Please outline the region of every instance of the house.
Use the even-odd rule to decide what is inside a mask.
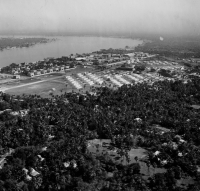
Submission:
[[[30,72],[29,71],[28,76],[33,77],[34,76],[34,72]]]
[[[78,57],[74,59],[77,61],[83,61],[87,59],[84,57]]]
[[[58,72],[59,70],[59,68],[57,67],[53,69],[54,71]]]
[[[14,70],[12,70],[12,74],[14,75],[18,74],[18,71]]]
[[[47,72],[47,70],[42,70],[41,72],[42,74],[46,74]]]
[[[75,55],[71,54],[70,57],[71,59],[75,59],[77,57]]]
[[[98,59],[98,62],[101,63],[105,62],[107,60],[105,59]]]
[[[131,54],[124,54],[123,57],[125,57],[130,58],[131,56]]]
[[[90,56],[97,57],[99,55],[95,52],[92,52],[90,55]]]
[[[60,71],[64,71],[64,67],[62,67],[64,66],[60,67]]]
[[[90,55],[86,57],[87,60],[91,60],[94,59],[94,55]]]
[[[77,64],[81,65],[83,61],[76,61]]]
[[[41,71],[37,71],[36,70],[35,75],[41,75]]]
[[[64,69],[69,69],[69,65],[68,65],[64,67],[66,68]]]
[[[122,56],[119,54],[112,54],[112,57],[120,58]]]
[[[102,58],[107,59],[111,57],[111,54],[102,54]]]
[[[91,62],[86,62],[85,65],[89,65],[87,66],[94,64]]]
[[[113,61],[119,61],[121,60],[117,57],[112,58],[115,60]]]
[[[13,79],[20,79],[20,75],[15,75],[14,74]]]
[[[53,73],[53,69],[52,68],[48,68],[47,71],[47,73]]]
[[[114,60],[113,59],[109,59],[108,61],[107,59],[108,63],[112,63]]]

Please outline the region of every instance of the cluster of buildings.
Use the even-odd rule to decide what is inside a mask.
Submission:
[[[71,68],[68,66],[57,66],[53,67],[46,69],[47,68],[41,69],[30,71],[28,72],[28,76],[32,77],[36,76],[40,76],[41,75],[53,73],[58,72],[65,72],[63,71],[68,70]]]
[[[80,89],[86,86],[87,85],[91,86],[95,85],[99,84],[97,85],[102,85],[104,81],[103,79],[95,74],[93,74],[89,72],[84,72],[86,73],[78,73],[72,77],[73,76],[66,76],[67,81],[71,83],[70,84],[76,88],[76,89]]]
[[[84,72],[86,73],[79,73],[73,76],[66,76],[66,80],[74,87],[77,89],[81,89],[85,87],[85,85],[91,86],[102,85],[100,86],[116,87],[120,87],[123,85],[130,85],[134,83],[139,83],[146,82],[150,84],[154,83],[155,81],[170,80],[175,80],[172,78],[170,78],[162,76],[158,73],[148,73],[144,72],[140,74],[137,74],[133,72],[127,72],[129,71],[123,72],[125,71],[118,73],[120,72],[112,72],[108,71],[106,72],[102,72],[102,74],[100,75],[90,73]]]
[[[122,63],[121,69],[129,69],[129,71],[135,71],[137,74],[137,68],[143,66],[143,69],[139,72],[144,71],[147,73],[153,70],[158,73],[162,68],[171,72],[184,71],[185,67],[181,66],[176,62],[156,60],[156,55],[151,55],[147,53],[139,52],[124,52],[124,49],[121,53],[118,49],[112,49],[112,52],[109,52],[109,49],[103,51],[95,52],[84,54],[72,54],[68,57],[64,56],[60,58],[48,58],[35,62],[30,63],[12,64],[8,67],[5,67],[8,71],[7,73],[10,73],[14,75],[13,78],[18,79],[20,78],[20,75],[23,75],[31,77],[43,75],[53,73],[59,72],[63,72],[63,73],[67,70],[72,69],[79,65],[81,65],[85,67],[90,66],[98,66],[108,68],[113,65],[117,63]],[[6,69],[2,68],[2,73],[6,73],[5,70]],[[119,76],[119,81],[122,80]]]
[[[176,62],[163,61],[157,60],[153,60],[151,61],[143,61],[143,62],[148,64],[151,65],[160,65],[158,66],[165,65],[170,65],[174,66],[179,64]]]
[[[137,71],[138,68],[144,68],[140,71],[144,71],[149,72],[153,70],[153,71],[158,72],[162,69],[164,69],[170,71],[171,73],[175,72],[178,73],[182,73],[184,72],[186,68],[184,66],[180,65],[176,62],[163,61],[157,60],[140,60],[135,62],[131,59],[126,63],[128,64],[124,64],[124,67],[128,68],[126,69],[133,68],[130,70]],[[138,57],[134,58],[132,59],[138,59],[136,58]]]
[[[17,76],[22,75],[31,76],[29,77],[37,76],[49,73],[60,72],[64,72],[64,71],[74,67],[74,63],[71,61],[68,62],[63,60],[58,61],[57,59],[49,58],[41,61],[30,63],[22,63],[17,65],[17,67],[13,67],[11,70],[11,72],[14,76],[19,77]]]
[[[143,61],[143,63],[144,63],[148,66],[146,67],[147,69],[152,68],[156,70],[156,71],[160,69],[164,69],[172,71],[185,70],[185,67],[178,64],[179,63],[174,62],[162,61],[157,60],[155,61]]]
[[[192,63],[195,63],[200,64],[200,58],[189,58],[187,59],[181,59],[185,62]]]
[[[35,62],[28,63],[12,64],[8,67],[2,68],[2,73],[7,73],[15,75],[15,78],[19,78],[19,75],[23,75],[30,76],[30,77],[37,76],[48,73],[59,72],[65,72],[63,71],[70,69],[68,68],[73,68],[77,65],[90,66],[105,66],[109,65],[113,63],[124,61],[130,62],[131,59],[142,59],[150,56],[149,54],[140,52],[136,52],[128,54],[122,53],[115,53],[115,49],[113,53],[109,53],[94,52],[86,54],[77,54],[73,55],[72,53],[69,57],[64,56],[60,58],[46,58],[46,59]]]

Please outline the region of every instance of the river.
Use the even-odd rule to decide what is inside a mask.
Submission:
[[[125,48],[125,46],[135,47],[138,45],[143,43],[143,41],[141,40],[136,39],[120,38],[102,37],[68,36],[56,36],[52,37],[45,37],[48,38],[55,38],[58,40],[43,44],[37,44],[31,47],[25,48],[21,48],[7,49],[0,52],[0,67],[3,67],[13,63],[32,62],[41,60],[48,57],[52,57],[56,58],[64,56],[69,56],[70,54],[83,53],[88,53],[102,49],[115,48]]]

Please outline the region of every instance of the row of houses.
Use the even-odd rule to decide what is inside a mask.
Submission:
[[[57,72],[64,72],[64,71],[69,69],[71,67],[67,66],[63,66],[59,67],[54,67],[46,69],[43,69],[31,71],[28,73],[28,76],[33,77],[33,76],[45,74]]]
[[[111,53],[105,54],[100,54],[93,52],[95,53],[70,55],[69,57],[53,58],[46,58],[46,59],[35,62],[29,63],[25,63],[15,64],[15,66],[8,72],[14,75],[24,74],[29,76],[40,75],[42,74],[55,72],[62,71],[69,68],[69,67],[73,67],[79,64],[84,66],[91,65],[95,64],[94,65],[110,63],[124,60],[128,59],[128,55],[118,54],[109,54]]]
[[[126,60],[130,58],[126,57],[110,57],[104,58],[106,57],[101,57],[97,56],[99,57],[93,57],[89,58],[89,59],[84,57],[80,57],[76,58],[76,63],[78,64],[87,65],[91,65],[95,64],[93,65],[99,64],[116,62]]]
[[[52,69],[58,71],[65,71],[63,70],[67,69],[71,67],[74,67],[74,64],[70,64],[58,66],[59,65],[53,65],[51,62],[48,66],[44,65],[42,65],[39,67],[33,67],[29,66],[14,68],[12,69],[11,73],[14,75],[20,74],[26,72],[26,73],[29,72],[27,73],[33,72],[39,70],[46,70],[46,71],[50,69]]]

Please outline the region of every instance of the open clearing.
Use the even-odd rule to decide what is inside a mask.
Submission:
[[[35,84],[25,86],[11,89],[7,90],[6,89],[6,93],[8,93],[12,95],[30,94],[35,94],[40,95],[46,97],[48,97],[50,93],[56,94],[57,95],[61,93],[61,90],[67,92],[69,90],[70,92],[71,88],[70,87],[66,87],[65,83],[58,82],[52,81],[46,81],[44,82],[43,82]]]
[[[59,95],[66,92],[67,93],[74,91],[72,92],[80,92],[85,93],[85,92],[90,90],[90,88],[91,87],[87,86],[82,90],[80,90],[80,91],[67,81],[66,81],[65,77],[61,76],[54,79],[53,77],[53,79],[34,81],[33,83],[29,84],[22,84],[21,83],[21,88],[19,83],[18,85],[20,86],[10,88],[10,89],[4,91],[7,93],[13,95],[18,95],[27,94],[25,95],[31,94],[35,94],[39,95],[43,97],[50,97],[50,94]]]
[[[68,93],[73,91],[76,92],[80,92],[84,93],[84,92],[89,90],[91,88],[86,86],[83,90],[77,90],[73,85],[66,81],[65,75],[72,75],[81,72],[88,72],[94,70],[90,68],[86,68],[78,67],[72,70],[69,70],[65,73],[55,73],[44,75],[39,76],[22,80],[20,80],[10,83],[6,84],[2,87],[1,88],[7,93],[13,95],[31,94],[35,94],[39,95],[43,97],[47,97],[51,96],[49,94],[51,93],[55,95],[59,95],[65,92]]]
[[[166,172],[166,169],[162,168],[154,168],[153,166],[149,166],[149,168],[143,160],[147,157],[148,157],[148,151],[143,148],[133,148],[128,152],[129,154],[130,160],[129,164],[138,162],[140,165],[140,171],[144,178],[147,179],[157,173],[161,173]],[[123,159],[121,159],[117,153],[117,151],[116,149],[111,151],[111,150],[108,149],[108,147],[111,141],[108,139],[96,139],[88,141],[88,151],[96,155],[108,154],[116,163],[120,163],[124,165],[127,165],[128,163],[125,158]],[[138,161],[135,160],[135,157],[138,157]]]

